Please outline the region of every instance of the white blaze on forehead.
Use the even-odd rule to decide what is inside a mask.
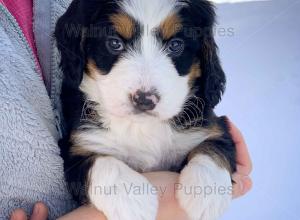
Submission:
[[[152,29],[158,27],[160,23],[166,19],[168,15],[169,15],[174,12],[177,8],[183,5],[182,1],[176,0],[124,0],[120,2],[120,3],[123,10],[130,15],[136,20],[146,27],[147,25],[149,29]]]
[[[160,56],[160,48],[161,48],[158,44],[157,40],[153,33],[153,30],[158,27],[163,20],[167,18],[167,17],[175,8],[177,0],[123,0],[121,4],[122,9],[136,20],[143,28],[143,32],[140,43],[142,55],[146,62],[148,62],[154,58]]]
[[[120,6],[124,12],[128,14],[136,20],[141,26],[143,28],[143,32],[139,44],[140,44],[143,57],[148,61],[158,57],[163,54],[161,49],[162,48],[155,35],[155,31],[163,22],[169,16],[175,13],[180,8],[184,6],[184,3],[180,0],[124,0],[120,2]],[[138,55],[134,53],[137,51],[131,51],[136,55]]]

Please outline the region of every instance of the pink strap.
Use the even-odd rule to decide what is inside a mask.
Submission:
[[[33,28],[33,0],[0,0],[0,4],[1,2],[9,11],[15,18],[24,34],[24,35],[33,51],[39,68],[40,68],[38,61],[37,51],[34,39]]]

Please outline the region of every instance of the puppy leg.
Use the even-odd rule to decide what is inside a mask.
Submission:
[[[194,152],[194,153],[186,167],[182,171],[180,177],[179,184],[177,187],[177,197],[179,202],[182,207],[190,217],[191,220],[217,220],[225,211],[228,208],[232,198],[232,187],[231,174],[228,168],[229,166],[225,158],[215,153],[209,154],[207,150],[201,151],[201,149],[209,149],[209,144],[205,147],[205,143],[201,146],[199,146],[198,151]]]
[[[96,159],[90,171],[89,176],[90,176],[89,183],[88,194],[89,200],[95,207],[104,212],[108,219],[109,220],[155,220],[157,214],[158,204],[158,200],[157,195],[143,191],[144,187],[152,187],[148,180],[140,174],[131,169],[124,163],[112,157],[101,157]]]

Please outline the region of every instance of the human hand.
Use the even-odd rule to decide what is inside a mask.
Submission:
[[[233,175],[233,179],[235,183],[233,187],[233,198],[237,198],[242,196],[249,192],[251,189],[253,184],[251,179],[249,175],[252,171],[252,162],[245,141],[241,132],[228,118],[228,124],[234,143],[235,141],[237,152],[237,172]]]
[[[102,212],[98,211],[97,209],[90,206],[83,206],[79,208],[60,218],[58,219],[61,220],[80,220],[84,219],[93,220],[106,220],[106,219]],[[16,209],[11,215],[10,220],[47,220],[48,218],[48,209],[44,204],[39,202],[35,204],[32,215],[29,218],[23,209]]]
[[[165,172],[156,172],[152,173],[148,173],[143,175],[150,181],[153,186],[163,188],[163,193],[158,195],[159,203],[159,208],[158,213],[157,220],[188,220],[188,218],[184,212],[180,207],[175,197],[175,191],[174,187],[178,180],[179,175],[177,173]],[[83,219],[94,220],[106,220],[106,219],[103,213],[99,211],[95,208],[91,206],[84,206],[58,219],[59,220],[79,220]]]
[[[230,133],[232,136],[233,140],[236,145],[237,153],[237,172],[233,174],[233,180],[236,182],[233,187],[233,198],[237,198],[242,196],[251,190],[252,186],[252,181],[249,175],[252,170],[252,162],[244,139],[242,134],[238,128],[228,119],[228,124]],[[150,175],[148,175],[150,182],[154,181],[156,185],[160,186],[168,183],[168,190],[172,188],[172,184],[176,184],[180,174],[165,172],[163,173],[153,173]],[[175,199],[175,195],[167,194],[163,197],[164,201]],[[147,178],[147,173],[146,176]]]
[[[48,216],[48,210],[46,206],[42,203],[41,204],[40,202],[35,204],[32,215],[28,218],[27,215],[24,210],[20,209],[16,209],[11,215],[10,220],[47,220]]]

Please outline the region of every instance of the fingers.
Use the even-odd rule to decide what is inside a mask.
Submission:
[[[14,211],[11,215],[10,220],[27,220],[27,217],[25,211],[21,209],[18,209]]]
[[[235,182],[235,184],[233,186],[233,198],[237,198],[242,196],[249,192],[251,190],[252,186],[252,181],[250,177],[248,176],[244,176],[236,173],[236,174],[233,175],[233,179]]]
[[[241,174],[248,175],[252,172],[252,163],[248,149],[245,141],[242,134],[238,128],[228,119],[228,123],[230,131],[231,134],[234,142],[235,142],[237,151],[237,162],[240,166],[240,170]]]
[[[46,206],[42,203],[36,203],[34,207],[32,215],[30,219],[31,220],[47,220],[48,214],[48,210]]]
[[[237,155],[237,171],[232,177],[235,182],[233,186],[233,198],[237,198],[244,195],[251,190],[253,184],[251,179],[249,176],[252,171],[253,166],[252,163],[249,152],[248,151],[246,143],[240,130],[228,119],[228,124],[233,140],[234,141],[236,145]]]
[[[32,215],[30,218],[30,220],[47,220],[48,214],[48,210],[46,206],[42,203],[36,203],[34,207]],[[28,219],[26,214],[24,210],[20,209],[16,209],[12,214],[10,218],[10,220],[26,220]]]

